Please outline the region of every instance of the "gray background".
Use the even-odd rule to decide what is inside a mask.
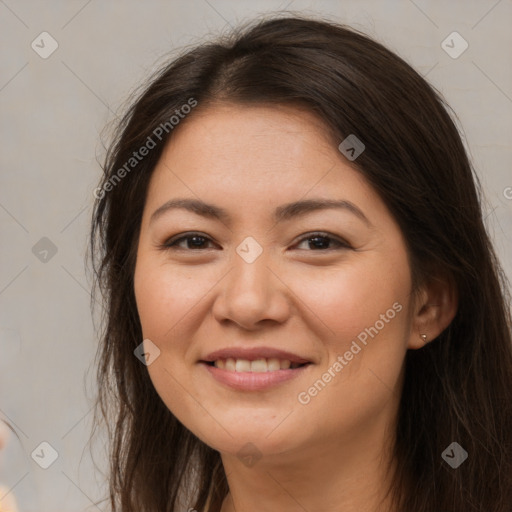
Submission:
[[[0,483],[14,490],[21,511],[75,511],[107,509],[93,505],[103,490],[101,474],[96,473],[86,444],[90,433],[96,339],[89,308],[90,282],[83,262],[94,190],[101,171],[96,159],[103,156],[100,133],[119,113],[130,92],[157,66],[183,46],[204,40],[256,15],[283,10],[323,16],[359,28],[400,55],[442,92],[460,119],[466,145],[485,188],[484,206],[488,226],[508,276],[512,278],[512,152],[511,148],[512,120],[512,1],[447,1],[258,1],[198,0],[176,1],[28,1],[0,0],[0,129],[2,145],[0,156],[0,416],[14,424],[21,440],[11,435],[6,449],[0,453]],[[44,30],[50,33],[60,46],[49,58],[42,59],[30,45]],[[440,43],[455,30],[468,42],[469,48],[456,59],[446,54]],[[42,469],[30,455],[45,440],[58,452],[58,459],[47,469]],[[46,236],[57,249],[56,254],[40,252],[48,248],[48,241],[38,242]],[[100,451],[94,458],[99,467],[106,467]]]

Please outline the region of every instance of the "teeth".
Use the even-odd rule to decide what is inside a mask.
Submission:
[[[251,361],[243,359],[226,358],[228,359],[219,359],[214,362],[215,367],[229,371],[236,372],[248,372],[261,373],[271,371],[276,371],[281,369],[286,370],[284,369],[296,368],[300,366],[298,363],[293,363],[289,360],[282,360],[275,358],[270,358],[268,359],[262,358]]]
[[[280,364],[280,360],[276,358],[271,358],[267,360],[267,371],[275,371],[280,369],[281,368]]]
[[[247,360],[243,359],[236,359],[235,371],[238,372],[247,372],[251,371],[251,362]]]
[[[288,360],[284,360],[280,362],[281,364],[281,369],[289,369],[291,365],[291,362]]]
[[[253,372],[267,372],[268,368],[266,359],[256,359],[258,360],[253,360],[250,364],[250,371]],[[238,370],[238,364],[237,366],[237,372]]]

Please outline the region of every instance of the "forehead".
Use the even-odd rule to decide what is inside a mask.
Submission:
[[[337,149],[337,144],[332,134],[319,118],[306,110],[283,105],[273,106],[260,105],[254,106],[243,106],[228,104],[220,104],[197,111],[183,121],[173,132],[155,169],[155,174],[174,172],[186,175],[189,180],[200,180],[226,185],[236,178],[241,178],[254,184],[264,179],[266,183],[288,181],[289,187],[295,184],[314,185],[314,180],[326,173],[336,165],[348,167]]]
[[[307,155],[311,157],[313,153],[327,152],[335,147],[330,139],[330,132],[322,121],[310,112],[305,110],[283,105],[264,105],[244,106],[229,104],[217,104],[201,110],[196,111],[182,124],[169,142],[170,149],[176,146],[178,150],[193,151],[195,158],[211,158],[217,161],[227,157],[233,164],[239,158],[247,165],[259,162],[271,158],[276,166],[292,159]],[[244,160],[248,154],[252,157],[250,161]]]
[[[388,214],[378,195],[359,172],[355,170],[339,151],[331,133],[320,119],[310,112],[286,106],[243,106],[222,104],[197,111],[185,120],[172,135],[154,171],[147,196],[148,208],[154,210],[174,197],[191,197],[237,210],[236,215],[268,211],[281,204],[311,197],[336,200],[343,199],[360,204],[363,209],[369,205],[380,214]]]

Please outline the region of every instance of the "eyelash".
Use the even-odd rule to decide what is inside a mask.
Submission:
[[[202,238],[212,242],[212,240],[207,236],[197,232],[191,232],[184,236],[180,236],[179,238],[173,237],[159,247],[163,250],[182,250],[198,252],[202,250],[201,248],[197,249],[183,249],[176,246],[179,242],[194,238]],[[307,234],[296,243],[299,244],[310,239],[321,238],[337,243],[339,249],[352,249],[352,247],[346,242],[325,232],[315,232]],[[329,249],[312,249],[307,252],[325,252],[337,249],[327,248]]]

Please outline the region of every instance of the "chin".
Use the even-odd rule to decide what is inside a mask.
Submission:
[[[296,449],[303,442],[296,438],[297,433],[297,429],[290,430],[285,428],[277,427],[278,423],[274,422],[269,422],[256,424],[243,422],[233,427],[229,428],[227,432],[217,424],[213,430],[211,424],[200,429],[190,429],[199,439],[212,448],[223,454],[227,454],[238,457],[249,456],[252,454],[259,457],[275,455]],[[206,435],[201,435],[201,432],[206,432]]]

